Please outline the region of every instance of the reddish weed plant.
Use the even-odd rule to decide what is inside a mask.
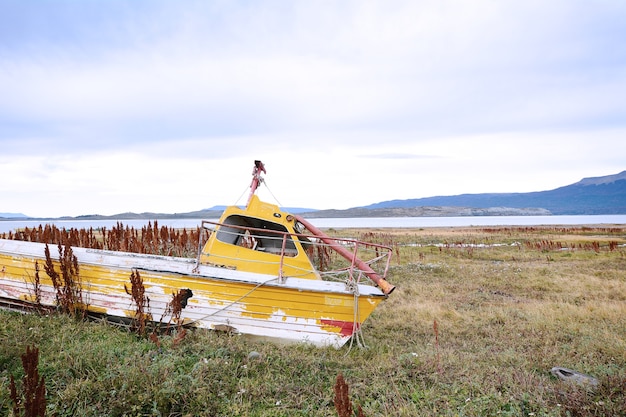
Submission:
[[[48,224],[9,233],[1,236],[9,239],[54,244],[62,243],[77,247],[162,255],[186,257],[195,257],[205,232],[199,227],[190,230],[159,227],[157,220],[139,229],[127,226],[118,221],[110,230],[106,228],[98,229],[67,229]]]
[[[25,354],[21,355],[22,364],[25,372],[22,383],[22,391],[19,395],[13,375],[10,378],[10,397],[13,403],[13,415],[16,417],[44,417],[46,412],[46,399],[45,397],[46,391],[44,378],[39,376],[38,370],[39,352],[38,348],[27,346]]]
[[[337,375],[336,382],[334,388],[334,400],[335,408],[339,417],[353,417],[353,407],[349,397],[349,387],[341,373]],[[365,417],[361,407],[357,405],[357,417]]]
[[[131,296],[135,305],[135,316],[132,324],[131,329],[141,335],[145,335],[146,331],[147,315],[149,308],[149,299],[145,294],[145,287],[143,283],[143,280],[138,270],[132,270],[130,277],[131,288],[129,289],[125,284],[125,290],[127,294]]]
[[[57,244],[59,255],[58,261],[60,274],[56,269],[50,253],[48,244],[45,245],[45,253],[46,261],[44,267],[45,271],[52,281],[56,294],[58,305],[61,311],[73,315],[83,307],[82,296],[82,288],[79,273],[79,268],[78,261],[72,250],[71,246],[67,244],[63,247],[61,243]],[[36,265],[36,273],[38,266]]]

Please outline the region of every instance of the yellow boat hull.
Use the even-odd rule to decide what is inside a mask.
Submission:
[[[154,320],[166,323],[178,320],[180,324],[209,329],[224,329],[243,334],[284,341],[312,343],[317,346],[342,347],[359,328],[385,296],[378,288],[367,285],[360,285],[349,288],[343,283],[242,271],[208,265],[198,265],[194,259],[179,258],[77,248],[71,248],[78,261],[81,303],[87,311],[103,315],[134,319],[137,309],[129,290],[131,286],[130,276],[134,272],[140,274],[148,301],[145,312]],[[45,244],[0,239],[0,299],[52,307],[58,305],[57,294],[50,277],[43,271]],[[192,295],[181,310],[179,317],[172,317],[171,299],[182,290],[189,290]],[[39,265],[39,284],[35,286],[35,262]],[[56,259],[56,246],[50,246],[51,258]]]

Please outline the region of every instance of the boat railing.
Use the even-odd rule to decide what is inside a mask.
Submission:
[[[261,228],[203,220],[202,228],[213,234],[217,233],[215,238],[224,243],[240,246],[249,249],[272,254],[279,256],[275,262],[279,265],[279,274],[281,278],[285,259],[297,256],[299,246],[305,251],[312,265],[323,280],[344,281],[348,280],[360,282],[363,273],[370,276],[364,269],[374,272],[384,280],[387,275],[391,260],[392,248],[381,244],[366,242],[357,239],[321,236],[312,232],[304,226],[302,233],[293,233],[286,231]],[[201,250],[198,255],[198,263],[200,260]]]

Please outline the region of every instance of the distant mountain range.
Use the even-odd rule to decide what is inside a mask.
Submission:
[[[69,216],[65,216],[57,218],[33,218],[20,213],[0,213],[0,220],[68,220],[138,220],[169,219],[204,219],[219,218],[226,207],[227,206],[215,206],[210,208],[196,211],[181,213],[162,213],[148,212],[138,213],[128,212],[111,215],[101,215],[95,214],[91,215]],[[301,208],[284,208],[282,209],[294,214],[313,211],[315,209]]]
[[[618,174],[600,177],[585,178],[576,183],[552,190],[526,193],[500,193],[466,194],[451,196],[441,196],[402,200],[392,200],[344,210],[315,210],[303,208],[282,208],[286,211],[300,214],[308,218],[335,217],[416,217],[439,216],[534,215],[586,215],[609,214],[626,214],[626,170]],[[114,219],[124,220],[131,219],[212,218],[218,218],[226,206],[215,206],[210,208],[192,212],[168,214],[164,213],[122,213],[110,216],[92,215],[60,218],[83,220]],[[29,219],[25,215],[17,213],[0,213],[0,220]]]
[[[489,215],[582,215],[605,214],[626,214],[626,170],[618,174],[600,177],[585,178],[577,183],[547,191],[523,193],[503,193],[465,194],[453,196],[442,196],[414,199],[385,201],[367,206],[353,208],[346,210],[326,210],[307,213],[307,217],[353,217],[366,216],[370,217],[405,216],[466,216]]]
[[[4,218],[5,219],[15,219],[26,218],[29,217],[21,213],[1,213],[0,211],[0,219]]]

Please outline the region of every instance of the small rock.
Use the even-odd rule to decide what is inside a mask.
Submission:
[[[248,360],[259,360],[261,359],[261,355],[260,353],[255,351],[251,351],[247,356]]]
[[[589,388],[596,388],[599,384],[599,380],[589,375],[584,374],[570,369],[559,367],[554,367],[551,369],[551,373],[558,378],[564,381],[570,382],[582,386]]]

